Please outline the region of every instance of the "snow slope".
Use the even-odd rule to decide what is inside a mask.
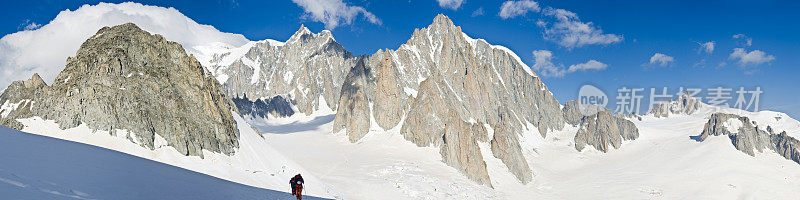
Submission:
[[[268,142],[284,155],[299,163],[312,173],[341,191],[344,199],[489,199],[496,198],[496,193],[490,188],[476,184],[451,167],[443,163],[437,147],[419,147],[403,138],[399,132],[400,126],[388,131],[383,131],[374,121],[370,133],[356,143],[351,143],[343,132],[331,134],[334,112],[324,105],[321,109],[308,116],[297,114],[287,118],[250,119],[252,124],[261,131]],[[295,132],[286,132],[282,130],[298,130]]]
[[[291,195],[284,192],[247,186],[165,164],[94,146],[20,132],[0,125],[0,176],[0,195],[2,199],[294,199]],[[319,199],[314,196],[307,199]]]
[[[500,160],[492,156],[489,143],[480,144],[494,188],[478,185],[451,167],[444,165],[436,147],[419,147],[404,139],[397,129],[384,131],[374,124],[367,136],[355,143],[350,143],[343,133],[332,133],[332,111],[314,113],[309,116],[297,115],[283,119],[249,119],[261,131],[268,142],[284,155],[294,160],[324,181],[339,189],[345,199],[797,199],[796,189],[800,187],[800,166],[771,152],[758,153],[754,158],[736,150],[727,137],[712,137],[701,143],[689,138],[700,134],[711,110],[691,115],[675,115],[664,119],[645,115],[642,121],[632,120],[640,130],[640,139],[625,142],[621,148],[602,153],[590,148],[581,152],[575,150],[573,140],[577,127],[568,127],[564,130],[550,133],[543,140],[535,130],[524,133],[520,138],[523,152],[533,172],[533,182],[526,185],[519,183]],[[765,120],[777,113],[764,111],[756,114]],[[793,127],[791,119],[787,117],[778,127]],[[293,133],[281,130],[299,130]]]
[[[736,150],[728,137],[711,137],[703,142],[697,142],[689,137],[699,135],[707,119],[705,114],[664,118],[644,117],[642,121],[633,120],[640,132],[640,138],[633,141],[626,141],[622,147],[605,154],[595,151],[575,152],[569,139],[574,137],[574,132],[559,132],[545,142],[536,144],[539,154],[532,154],[534,165],[534,185],[541,190],[546,197],[558,199],[797,199],[796,188],[800,188],[800,166],[771,152],[760,153],[753,157]]]
[[[246,185],[285,192],[290,192],[288,185],[288,180],[297,173],[301,173],[306,181],[306,187],[305,194],[329,198],[335,198],[339,196],[338,192],[291,160],[283,156],[277,151],[257,132],[248,125],[238,114],[233,114],[240,132],[239,148],[234,155],[230,156],[203,150],[206,157],[202,159],[196,156],[184,156],[172,147],[166,146],[166,142],[161,138],[157,137],[155,143],[157,147],[153,150],[146,149],[126,139],[127,130],[117,130],[118,134],[114,137],[105,131],[91,130],[83,124],[74,128],[63,130],[59,129],[57,124],[49,120],[43,120],[38,117],[18,120],[25,126],[22,131],[96,146],[171,165],[223,179]]]
[[[230,157],[206,152],[206,159],[178,156],[173,148],[162,146],[155,151],[144,149],[120,136],[111,136],[106,132],[89,130],[84,126],[60,131],[55,124],[35,118],[21,120],[29,127],[23,130],[117,150],[134,156],[85,145],[29,135],[4,128],[0,138],[0,193],[12,198],[56,199],[60,198],[139,199],[143,198],[192,199],[199,198],[218,199],[285,198],[285,181],[296,172],[302,172],[307,178],[308,192],[346,199],[796,199],[796,189],[800,187],[800,166],[771,152],[758,153],[752,157],[736,150],[727,137],[709,137],[704,143],[690,139],[700,133],[710,110],[689,115],[675,115],[665,118],[644,116],[642,121],[632,120],[640,130],[640,139],[625,142],[621,148],[603,154],[590,148],[581,152],[575,151],[573,141],[577,127],[568,127],[564,130],[551,133],[543,140],[535,130],[524,133],[520,138],[523,153],[533,172],[533,182],[523,185],[517,181],[502,162],[492,156],[488,143],[479,143],[494,188],[478,185],[441,161],[438,148],[417,146],[403,138],[397,127],[385,132],[374,123],[368,135],[356,143],[350,143],[343,133],[331,133],[334,111],[322,105],[320,111],[308,116],[298,114],[287,118],[247,119],[263,133],[263,138],[245,126],[240,126],[242,139],[240,152]],[[760,123],[771,124],[778,130],[796,128],[797,121],[775,112],[764,111],[756,113],[744,113]],[[211,175],[219,179],[140,158],[136,156]],[[267,190],[232,183],[221,179],[271,189]],[[246,120],[236,116],[237,124],[244,125]],[[726,112],[741,112],[722,109]]]

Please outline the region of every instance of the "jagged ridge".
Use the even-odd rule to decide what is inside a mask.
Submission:
[[[279,95],[283,95],[296,104],[299,112],[309,114],[319,109],[320,99],[324,99],[327,106],[335,110],[339,99],[339,91],[348,70],[355,65],[356,58],[335,40],[330,31],[325,30],[315,35],[302,25],[285,43],[272,40],[267,40],[249,43],[241,47],[227,50],[214,55],[210,68],[213,73],[224,86],[230,96],[241,96],[246,95],[253,99],[268,99]]]

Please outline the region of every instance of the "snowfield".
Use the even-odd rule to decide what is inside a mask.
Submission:
[[[294,199],[291,195],[284,192],[251,187],[154,161],[94,146],[26,133],[0,126],[0,199],[162,199]]]
[[[399,135],[399,127],[384,132],[374,124],[365,138],[355,143],[350,143],[343,132],[331,134],[333,111],[318,112],[309,116],[298,115],[281,119],[249,119],[250,123],[263,132],[267,141],[279,151],[342,192],[345,199],[797,199],[796,189],[800,187],[800,165],[771,152],[758,153],[752,157],[735,149],[727,136],[711,137],[702,143],[689,138],[699,135],[713,110],[706,109],[693,115],[677,115],[666,118],[644,116],[642,121],[632,120],[640,130],[639,140],[625,141],[621,147],[604,154],[590,147],[582,152],[575,151],[573,139],[578,128],[568,126],[562,131],[551,132],[543,139],[536,130],[524,133],[520,140],[523,152],[533,171],[533,182],[523,185],[512,175],[500,160],[492,156],[489,143],[479,143],[495,189],[471,182],[455,169],[444,164],[437,147],[418,147]],[[752,113],[723,108],[722,112],[737,112],[765,124],[773,124],[783,128],[797,127],[797,121],[787,117],[781,118],[785,123],[777,123],[772,115],[786,116],[785,114],[768,111]],[[293,133],[280,130],[302,130]]]
[[[328,198],[336,198],[340,195],[329,186],[299,165],[282,155],[268,144],[263,137],[234,112],[233,114],[240,132],[239,148],[234,155],[230,156],[204,150],[204,159],[197,156],[184,156],[172,147],[163,144],[152,150],[142,147],[126,138],[127,131],[118,129],[116,137],[111,135],[106,131],[92,130],[83,124],[74,128],[63,130],[52,120],[43,120],[38,117],[17,120],[25,125],[22,131],[35,134],[92,145],[175,166],[230,181],[250,186],[290,193],[288,180],[296,174],[301,173],[306,181],[306,189],[303,194]],[[160,143],[157,137],[156,144]]]
[[[549,132],[545,139],[534,129],[520,136],[520,144],[533,173],[533,182],[523,185],[510,173],[502,161],[492,156],[489,143],[479,143],[494,188],[479,185],[441,161],[438,147],[418,147],[402,137],[398,126],[390,130],[383,130],[373,123],[367,136],[352,144],[343,132],[331,133],[335,113],[322,101],[318,111],[311,115],[297,114],[283,119],[270,116],[266,119],[235,116],[241,132],[240,150],[232,157],[205,151],[205,159],[183,156],[163,144],[153,152],[125,139],[124,135],[112,136],[105,132],[91,130],[83,126],[61,131],[56,124],[36,118],[20,120],[28,127],[22,131],[89,144],[160,162],[234,182],[271,190],[244,186],[209,177],[193,184],[169,184],[176,199],[195,199],[183,193],[193,194],[197,184],[231,184],[230,193],[241,193],[241,199],[259,199],[261,195],[286,195],[285,181],[298,172],[306,177],[307,191],[316,196],[341,199],[797,199],[796,189],[800,187],[800,165],[769,151],[758,153],[753,157],[736,150],[727,136],[713,136],[701,143],[690,138],[700,134],[710,114],[717,111],[747,116],[761,124],[770,125],[778,132],[785,130],[793,135],[800,131],[800,123],[782,113],[767,111],[753,113],[730,109],[715,110],[706,107],[691,115],[675,115],[665,118],[646,116],[640,121],[631,118],[640,131],[640,137],[604,154],[589,147],[582,152],[575,151],[573,139],[578,128],[569,126],[561,131]],[[57,179],[65,170],[54,166],[75,165],[85,173],[99,170],[100,177],[115,177],[98,181],[126,181],[134,165],[105,165],[106,161],[93,164],[70,159],[71,149],[58,151],[64,155],[61,161],[40,160],[5,150],[0,155],[13,166],[34,162],[40,171],[53,170],[47,173],[22,171],[18,168],[10,169],[5,165],[0,166],[0,185],[12,194],[27,197],[52,194],[56,191],[66,198],[92,198],[108,196],[126,198],[126,193],[110,194],[91,188],[107,186],[56,182],[48,179]],[[4,142],[37,149],[51,146],[19,139],[3,139]],[[134,194],[157,187],[151,185],[132,184],[127,192]],[[157,169],[153,176],[173,180],[171,172],[160,173]],[[123,154],[118,154],[119,159],[139,159]],[[29,189],[48,186],[42,179],[56,189]],[[65,141],[51,140],[55,143],[73,144]],[[178,174],[198,174],[184,170]],[[248,123],[263,134],[253,131]],[[96,179],[77,178],[83,181]],[[37,150],[16,150],[24,152]]]

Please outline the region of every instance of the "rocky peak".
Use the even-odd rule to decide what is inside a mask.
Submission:
[[[341,85],[348,70],[355,65],[356,58],[336,41],[330,31],[324,30],[319,33],[313,33],[303,25],[284,43],[270,40],[240,47],[219,53],[214,57],[219,57],[218,62],[212,62],[213,73],[226,87],[229,96],[246,96],[255,100],[259,99],[266,100],[271,99],[279,95],[285,97],[296,106],[298,112],[309,114],[319,108],[321,96],[329,108],[335,109],[338,103]],[[265,116],[266,113],[248,113],[254,116]]]
[[[300,28],[287,40],[287,43],[293,43],[299,41],[303,41],[309,38],[309,37],[313,37],[317,34],[312,33],[308,28],[301,24]]]
[[[216,81],[194,57],[188,55],[180,44],[166,40],[163,36],[150,34],[131,23],[110,27],[104,27],[83,43],[74,57],[68,58],[65,66],[51,86],[46,86],[36,74],[27,84],[10,85],[3,94],[0,101],[20,102],[27,99],[30,103],[11,111],[0,120],[1,125],[21,130],[25,125],[16,120],[25,118],[36,117],[55,121],[63,130],[83,124],[94,130],[104,130],[113,135],[119,135],[146,148],[155,149],[157,141],[166,141],[166,145],[173,147],[182,154],[202,157],[204,150],[232,155],[238,147],[239,134],[231,112],[234,108]]]
[[[457,28],[449,17],[443,14],[438,14],[434,19],[432,24],[428,26],[428,29],[434,30],[439,29],[452,29]]]
[[[434,19],[432,23],[425,28],[415,30],[407,44],[424,42],[426,41],[413,41],[416,40],[427,40],[427,43],[435,43],[429,45],[434,45],[438,43],[441,43],[443,39],[447,37],[450,38],[461,37],[462,35],[460,27],[455,26],[453,22],[450,19],[450,18],[442,14],[438,14]]]
[[[39,75],[38,73],[34,73],[34,75],[30,78],[28,80],[24,81],[23,82],[24,87],[29,88],[33,88],[42,86],[46,86],[45,82],[43,80]]]
[[[648,113],[656,117],[667,117],[671,114],[682,114],[689,115],[694,113],[706,105],[698,99],[693,97],[687,90],[684,93],[673,100],[665,102],[661,102],[655,105]]]
[[[476,151],[478,142],[488,141],[487,135],[477,134],[474,124],[485,124],[502,131],[491,141],[494,146],[493,155],[503,161],[521,182],[529,182],[531,177],[516,137],[528,131],[538,132],[537,137],[544,137],[548,131],[562,129],[565,123],[559,104],[538,77],[507,48],[491,45],[482,40],[474,40],[468,37],[444,15],[438,15],[427,28],[417,29],[409,40],[397,50],[380,50],[367,58],[358,70],[351,70],[345,79],[334,124],[334,131],[345,130],[351,141],[357,141],[370,130],[379,129],[388,130],[400,125],[400,132],[405,138],[419,146],[440,146],[444,162],[460,170],[478,182],[491,185],[482,159],[453,159],[457,157],[482,158],[480,151]],[[373,120],[379,127],[368,128]]]

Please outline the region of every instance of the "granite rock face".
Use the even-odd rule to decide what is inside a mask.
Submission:
[[[374,118],[380,127],[387,130],[393,128],[398,125],[403,116],[408,105],[409,96],[403,91],[403,87],[399,83],[399,76],[398,68],[393,61],[393,57],[389,52],[385,52],[382,54],[376,54],[369,60],[376,63],[369,63],[370,66],[375,66],[375,85],[376,83],[375,99],[373,108]]]
[[[603,152],[608,152],[612,146],[615,150],[620,147],[623,140],[636,140],[639,136],[638,129],[634,123],[620,116],[612,115],[611,111],[601,107],[600,112],[589,116],[584,116],[581,120],[580,127],[574,138],[576,150],[581,151],[588,145],[592,146],[596,149]],[[567,105],[564,110],[571,106]]]
[[[741,116],[733,114],[719,113],[714,113],[709,117],[709,121],[705,124],[703,132],[694,138],[700,142],[705,140],[710,136],[718,136],[727,135],[730,139],[732,144],[736,149],[745,153],[751,156],[755,156],[755,151],[762,152],[766,150],[771,150],[788,159],[800,164],[800,141],[790,136],[784,131],[780,133],[773,133],[773,129],[768,126],[765,131],[759,127],[755,121],[751,121],[748,117]]]
[[[330,31],[325,30],[315,34],[302,25],[299,30],[295,33],[285,42],[270,40],[251,42],[241,47],[228,49],[213,55],[209,68],[220,82],[225,86],[227,93],[231,96],[241,96],[246,95],[253,99],[268,99],[278,95],[282,95],[297,105],[297,112],[309,114],[319,109],[321,99],[325,100],[324,104],[336,111],[341,87],[348,72],[355,64],[357,59],[334,39]]]
[[[445,118],[450,122],[445,124],[442,144],[440,148],[440,152],[445,163],[461,171],[472,180],[485,185],[492,187],[491,183],[480,148],[477,143],[480,138],[484,138],[484,143],[486,136],[486,128],[480,123],[476,124],[465,122],[459,120],[456,111],[450,110]]]
[[[352,142],[356,142],[369,132],[371,111],[369,98],[374,95],[374,86],[375,82],[370,68],[365,67],[365,56],[360,56],[355,66],[350,71],[342,87],[340,95],[341,97],[338,102],[337,113],[334,119],[334,123],[333,132],[338,132],[346,126],[349,139]]]
[[[799,164],[800,164],[800,142],[798,139],[788,136],[786,132],[784,131],[779,134],[770,134],[771,144],[775,147],[774,151],[780,155]]]
[[[648,113],[656,117],[669,117],[670,113],[671,115],[680,114],[689,115],[694,113],[702,107],[706,105],[699,100],[699,99],[692,97],[688,91],[687,91],[682,95],[673,100],[665,102],[660,102],[654,106]]]
[[[502,160],[509,170],[513,174],[524,184],[526,184],[532,180],[532,174],[528,164],[522,153],[522,152],[517,135],[513,130],[508,130],[511,128],[504,125],[496,124],[493,128],[493,138],[491,141],[491,148],[494,156]]]
[[[562,109],[564,117],[566,123],[573,126],[581,124],[581,122],[584,116],[580,109],[581,109],[579,103],[575,100],[571,101],[569,101],[565,102],[564,106]]]
[[[549,130],[561,130],[564,125],[564,118],[559,104],[541,80],[512,52],[504,47],[491,45],[483,40],[470,38],[446,16],[439,14],[428,28],[416,29],[411,38],[396,50],[381,50],[366,58],[364,69],[351,70],[344,82],[333,131],[345,130],[351,140],[357,140],[365,134],[372,119],[384,130],[399,126],[404,137],[419,146],[439,146],[443,148],[442,155],[446,163],[465,172],[467,176],[487,184],[485,170],[475,170],[485,167],[477,162],[481,157],[469,159],[451,159],[455,155],[479,155],[477,141],[488,141],[488,137],[471,133],[474,129],[454,124],[466,123],[495,125],[502,124],[515,137],[524,130],[537,130],[543,138]],[[522,169],[524,160],[521,151],[513,150],[514,145],[500,145],[500,140],[511,142],[511,135],[499,140],[496,147],[506,163],[519,172],[517,178],[524,182],[530,181],[529,169]],[[462,148],[451,148],[455,145]],[[457,136],[451,134],[465,134]]]
[[[90,128],[98,130],[108,130],[113,134],[119,134],[117,130],[127,130],[131,132],[127,137],[141,146],[153,149],[155,138],[162,137],[182,154],[203,157],[203,150],[232,154],[238,146],[239,133],[231,112],[235,109],[219,84],[194,57],[187,54],[180,44],[165,40],[161,35],[152,35],[131,23],[103,28],[83,43],[75,56],[68,58],[65,68],[56,78],[51,86],[47,86],[37,74],[28,81],[17,81],[11,84],[0,97],[0,104],[22,103],[14,109],[3,113],[1,124],[16,129],[24,128],[16,120],[35,116],[57,122],[63,130],[85,124]]]

